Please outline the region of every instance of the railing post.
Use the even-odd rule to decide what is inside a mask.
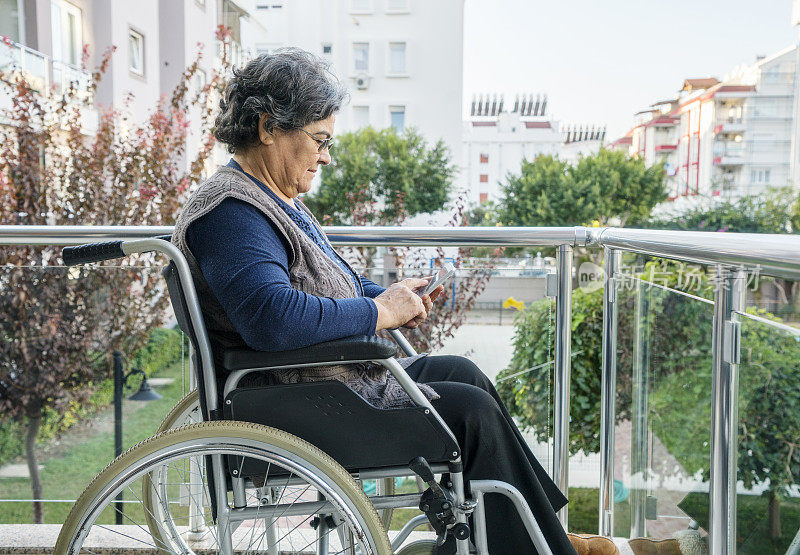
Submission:
[[[123,436],[122,404],[123,400],[125,380],[123,365],[123,356],[120,351],[116,350],[112,352],[113,362],[114,402],[114,438],[115,450],[114,454],[115,458],[122,454]],[[123,491],[116,496],[115,511],[115,523],[119,525],[123,524],[123,516],[124,512],[123,499]]]
[[[711,555],[726,555],[735,553],[735,533],[738,429],[738,370],[740,351],[739,344],[740,333],[739,324],[734,315],[734,310],[744,310],[746,285],[746,273],[740,270],[735,273],[723,266],[717,266],[715,283],[712,358],[712,375],[711,454],[709,496],[709,551]]]
[[[572,287],[572,258],[573,250],[571,245],[566,244],[558,246],[557,255],[557,280],[555,347],[554,400],[554,447],[553,480],[564,494],[568,496],[569,429],[570,399],[571,347],[571,309]],[[565,530],[568,524],[568,510],[566,506],[557,515]]]
[[[631,473],[630,506],[631,521],[630,538],[646,537],[646,498],[649,457],[648,443],[649,369],[650,325],[649,327],[650,284],[645,282],[637,282],[635,301],[633,359],[631,437]]]
[[[618,310],[616,281],[614,276],[620,270],[621,252],[615,249],[604,248],[606,282],[604,289],[603,314],[602,360],[601,394],[600,455],[601,472],[599,518],[598,530],[600,535],[613,537],[614,525],[613,510],[614,446],[617,359],[616,355],[617,343],[617,322]]]

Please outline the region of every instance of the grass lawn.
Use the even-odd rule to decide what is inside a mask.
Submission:
[[[764,555],[785,553],[800,527],[800,499],[785,499],[780,502],[780,514],[782,537],[775,539],[771,538],[769,534],[768,508],[769,500],[766,496],[748,495],[737,495],[737,553]],[[694,518],[702,527],[706,527],[708,523],[708,494],[691,493],[679,505],[682,510]]]
[[[76,499],[87,485],[114,457],[114,441],[113,430],[90,435],[86,440],[68,448],[62,455],[39,461],[44,467],[41,473],[43,488],[43,497],[47,499]],[[147,403],[125,400],[126,409],[133,409],[125,415],[123,423],[123,448],[126,449],[154,434],[164,417],[183,395],[183,385],[181,377],[181,361],[159,373],[157,377],[174,378],[174,382],[157,390],[164,398]],[[28,478],[0,478],[0,499],[31,499],[32,493]],[[30,503],[0,503],[0,523],[32,523],[32,507]],[[63,523],[72,503],[44,503],[44,523]]]

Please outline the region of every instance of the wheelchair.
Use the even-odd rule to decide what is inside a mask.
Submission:
[[[505,495],[514,503],[539,554],[552,553],[521,493],[508,483],[492,480],[471,481],[465,488],[459,445],[444,421],[395,358],[396,344],[375,336],[351,337],[291,351],[266,353],[242,348],[207,333],[188,264],[167,236],[153,238],[88,244],[63,249],[63,260],[67,266],[120,258],[134,253],[159,252],[171,259],[163,273],[179,327],[190,339],[197,389],[181,400],[165,419],[157,434],[126,451],[101,471],[80,496],[62,526],[55,553],[90,553],[98,546],[114,546],[114,537],[153,553],[376,554],[429,554],[450,535],[455,538],[457,554],[488,554],[483,498],[487,494]],[[415,406],[396,409],[377,409],[339,381],[241,387],[242,378],[255,372],[363,362],[377,362],[393,374],[413,401]],[[386,529],[391,509],[418,508],[424,513],[409,520],[390,542]],[[396,493],[393,486],[396,477],[419,477],[428,486],[424,492]],[[418,526],[431,525],[437,538],[417,539],[400,548]],[[125,496],[123,525],[112,526],[120,495]],[[416,353],[396,329],[391,336],[407,355]],[[368,498],[362,483],[376,481],[376,493]]]

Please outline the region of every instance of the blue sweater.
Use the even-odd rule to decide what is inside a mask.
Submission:
[[[358,275],[363,296],[351,299],[336,299],[311,295],[292,288],[289,277],[288,244],[265,215],[248,203],[228,197],[211,211],[191,224],[187,231],[187,244],[198,262],[205,279],[236,329],[250,348],[266,351],[288,350],[354,335],[372,335],[375,331],[378,315],[377,306],[371,298],[381,294],[385,289]],[[342,263],[326,252],[336,263]]]

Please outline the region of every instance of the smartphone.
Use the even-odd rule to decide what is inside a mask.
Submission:
[[[431,277],[428,285],[417,293],[420,297],[430,293],[455,274],[455,268],[452,263],[448,262],[443,265],[443,266],[435,275]]]

